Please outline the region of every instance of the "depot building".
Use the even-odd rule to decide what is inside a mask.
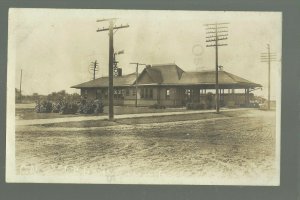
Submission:
[[[177,107],[186,106],[187,103],[198,103],[215,105],[215,90],[216,82],[215,71],[208,71],[186,72],[175,64],[162,64],[158,65],[147,66],[139,75],[135,73],[124,75],[120,72],[118,76],[114,76],[113,82],[114,92],[114,105],[120,105],[133,106],[137,104],[139,106],[148,106],[156,104],[162,105],[168,107]],[[254,97],[252,91],[262,87],[260,84],[255,83],[233,74],[222,70],[218,72],[220,103],[221,106],[236,107],[247,106]],[[80,89],[82,96],[89,99],[102,99],[105,105],[108,105],[108,77],[103,77],[73,86],[72,88]]]

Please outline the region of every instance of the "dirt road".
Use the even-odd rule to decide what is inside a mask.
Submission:
[[[175,184],[186,183],[192,180],[196,183],[207,182],[213,184],[258,184],[267,183],[274,180],[275,166],[275,112],[252,110],[245,114],[209,119],[143,124],[122,124],[115,126],[88,128],[83,128],[77,131],[73,128],[60,127],[60,130],[53,127],[40,127],[29,130],[18,128],[16,134],[16,157],[17,173],[23,175],[29,175],[33,173],[39,175],[78,175],[103,176],[110,177],[108,181],[114,183],[129,177],[134,183],[143,180],[157,181],[160,177],[162,182]]]

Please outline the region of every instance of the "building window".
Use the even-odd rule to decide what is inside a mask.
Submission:
[[[140,97],[141,99],[145,98],[145,89],[143,88],[141,88],[140,93]]]
[[[141,88],[141,99],[153,99],[153,89],[151,88]]]
[[[153,89],[151,88],[149,88],[149,99],[153,99]]]
[[[144,98],[147,99],[148,99],[148,88],[144,88]]]
[[[136,96],[136,89],[132,89],[132,96]]]
[[[190,89],[186,89],[185,92],[186,96],[190,98],[191,96],[191,90]]]
[[[96,92],[96,98],[99,99],[102,97],[102,93],[100,89],[97,89]]]
[[[170,89],[166,89],[166,99],[170,99]]]
[[[129,88],[126,88],[125,91],[125,95],[128,96],[129,96]]]
[[[114,89],[114,99],[123,99],[123,92],[122,91],[124,90],[120,89]]]

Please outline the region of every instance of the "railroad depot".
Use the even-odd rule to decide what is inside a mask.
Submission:
[[[113,78],[114,94],[114,105],[120,105],[133,106],[137,104],[137,106],[149,106],[157,104],[169,107],[175,107],[186,106],[187,103],[199,103],[205,105],[209,104],[213,106],[215,105],[215,83],[216,85],[215,71],[203,71],[191,72],[185,71],[175,64],[163,64],[157,65],[148,66],[138,75],[135,73],[124,75],[120,73]],[[219,85],[220,105],[230,107],[246,107],[254,97],[252,91],[262,87],[262,85],[255,83],[225,71],[221,70],[219,72]],[[81,95],[89,99],[102,99],[105,105],[108,105],[108,77],[103,77],[76,85],[71,88],[76,88],[81,90]]]

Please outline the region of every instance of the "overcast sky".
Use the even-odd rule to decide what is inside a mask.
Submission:
[[[133,73],[136,67],[128,63],[133,62],[139,62],[149,64],[175,63],[185,71],[214,70],[215,62],[215,48],[207,48],[205,41],[205,30],[204,23],[229,22],[229,36],[226,42],[229,46],[219,47],[219,64],[224,66],[224,70],[263,85],[263,91],[256,91],[257,95],[267,96],[267,80],[268,70],[267,63],[260,63],[260,52],[267,52],[267,43],[271,45],[271,52],[276,52],[278,61],[272,63],[271,76],[272,88],[270,93],[273,100],[280,85],[276,84],[280,78],[281,68],[281,13],[271,12],[219,12],[185,11],[108,10],[84,10],[62,9],[11,9],[9,19],[9,53],[8,57],[9,67],[14,67],[16,74],[15,80],[16,88],[19,88],[20,70],[23,69],[23,82],[22,89],[24,94],[31,94],[35,92],[42,94],[46,94],[56,91],[65,90],[69,92],[80,92],[69,87],[89,80],[93,77],[88,70],[90,63],[96,59],[100,65],[100,71],[96,77],[107,76],[108,72],[108,32],[96,32],[97,28],[108,27],[108,22],[97,23],[96,20],[105,18],[114,17],[118,18],[116,25],[129,24],[130,28],[120,29],[114,35],[114,51],[125,50],[124,54],[118,56],[119,66],[123,68],[123,74]]]

